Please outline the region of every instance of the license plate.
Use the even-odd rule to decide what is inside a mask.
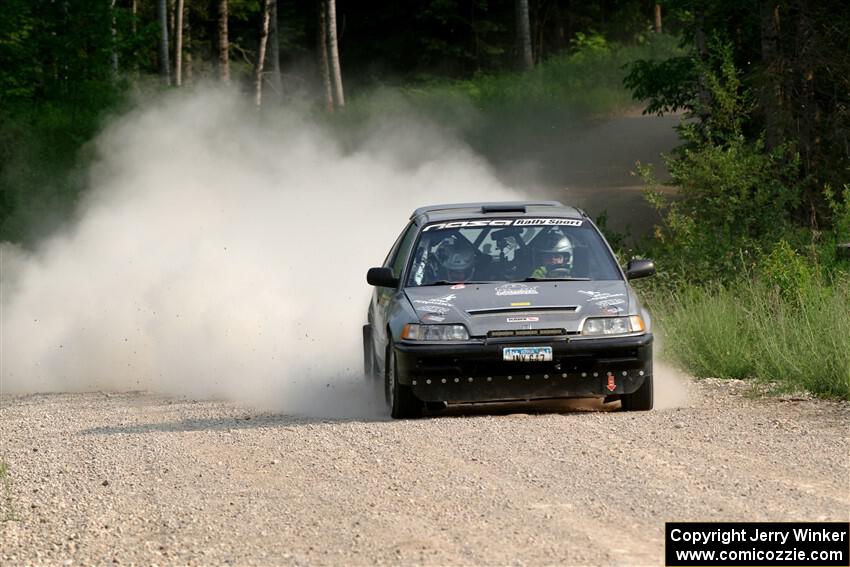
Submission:
[[[503,358],[505,361],[520,362],[541,362],[552,361],[553,357],[552,347],[508,347],[503,349]]]

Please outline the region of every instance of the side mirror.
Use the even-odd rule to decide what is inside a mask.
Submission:
[[[657,272],[653,261],[649,259],[634,259],[629,261],[626,267],[625,272],[627,279],[631,280],[651,276]]]
[[[838,258],[850,260],[850,242],[845,243],[840,243],[836,245],[836,254]]]
[[[385,267],[373,267],[368,270],[366,279],[369,284],[373,286],[393,288],[398,287],[399,279],[394,276],[391,268]]]

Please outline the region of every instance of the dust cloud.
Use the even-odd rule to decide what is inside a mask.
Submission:
[[[661,357],[663,350],[663,330],[654,329],[654,341],[653,350],[654,356],[653,365],[654,407],[659,410],[670,409],[687,406],[692,400],[693,394],[689,387],[690,383],[683,373]]]
[[[370,123],[354,147],[342,148],[334,134],[303,112],[259,113],[233,92],[209,91],[189,95],[176,93],[150,102],[115,121],[100,135],[88,190],[70,227],[27,252],[7,243],[0,245],[0,325],[1,339],[0,394],[104,390],[147,390],[170,395],[237,400],[273,411],[322,416],[375,415],[381,401],[363,385],[361,336],[370,290],[364,280],[367,267],[380,264],[413,208],[427,203],[519,198],[498,182],[483,160],[436,126],[414,120]]]
[[[113,121],[96,140],[97,158],[89,172],[89,187],[70,226],[30,250],[0,242],[0,394],[144,390],[170,395],[235,400],[271,411],[328,417],[384,415],[382,396],[363,384],[360,327],[365,320],[370,289],[364,281],[367,267],[380,264],[413,208],[430,203],[524,198],[501,183],[489,165],[454,134],[411,112],[399,113],[397,100],[390,101],[393,112],[339,134],[299,110],[260,114],[237,93],[210,89],[191,94],[179,93],[158,98]],[[677,372],[656,359],[656,407],[668,408],[686,404],[687,390]]]

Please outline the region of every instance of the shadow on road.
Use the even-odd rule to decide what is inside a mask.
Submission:
[[[334,423],[380,422],[394,422],[387,415],[368,419],[358,418],[328,418],[279,415],[247,415],[243,417],[225,417],[190,419],[167,422],[94,427],[82,431],[80,435],[97,435],[167,433],[198,431],[222,431],[229,432],[234,430],[264,428],[279,428],[286,429],[311,425]],[[600,400],[580,399],[582,400],[551,400],[522,402],[450,405],[447,409],[429,412],[424,419],[438,419],[444,417],[490,416],[501,417],[517,417],[534,415],[584,413],[591,412],[608,412],[620,409],[617,403],[602,404]]]
[[[428,415],[435,416],[451,416],[455,417],[488,415],[489,416],[512,416],[600,412],[611,412],[619,409],[619,403],[615,402],[604,404],[601,399],[589,398],[581,399],[554,399],[512,402],[497,402],[474,404],[464,404],[450,405],[447,409]]]
[[[102,426],[86,429],[80,432],[81,435],[102,435],[185,432],[196,431],[218,431],[229,432],[235,430],[266,428],[276,428],[287,429],[327,423],[360,422],[372,422],[389,421],[390,417],[360,418],[326,418],[283,415],[253,415],[249,414],[242,417],[221,417],[199,418],[163,422]]]
[[[243,415],[226,415],[204,418],[191,418],[165,422],[107,425],[89,428],[81,431],[79,435],[106,435],[189,432],[194,431],[215,431],[230,432],[237,430],[265,428],[288,429],[325,424],[397,422],[384,413],[368,417],[317,417],[290,415],[256,414],[246,409]],[[447,409],[430,411],[424,419],[439,419],[445,417],[489,416],[496,417],[517,417],[534,415],[609,412],[618,410],[620,405],[616,402],[605,404],[599,399],[549,399],[545,400],[451,405]]]

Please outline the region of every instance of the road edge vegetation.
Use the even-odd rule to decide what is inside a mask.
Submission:
[[[850,263],[844,243],[850,242],[850,188],[846,156],[817,155],[792,137],[770,143],[762,116],[756,112],[758,89],[738,67],[733,43],[714,37],[704,58],[694,57],[692,74],[677,93],[669,85],[660,91],[647,76],[629,75],[637,97],[654,97],[649,106],[656,111],[684,106],[687,112],[679,130],[683,145],[664,159],[671,178],[663,182],[678,189],[674,198],[664,197],[652,169],[638,164],[638,172],[646,183],[645,196],[658,212],[659,222],[652,237],[620,251],[624,258],[646,256],[657,259],[659,278],[637,284],[663,330],[666,355],[696,377],[754,379],[768,384],[776,392],[805,392],[825,398],[850,400]],[[838,117],[838,124],[846,125],[847,115]]]
[[[0,457],[0,522],[17,521],[20,519],[15,511],[12,493],[12,486],[9,466],[5,458]]]

